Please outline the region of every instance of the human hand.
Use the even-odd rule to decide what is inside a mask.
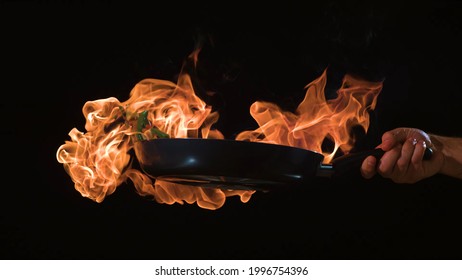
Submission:
[[[420,129],[414,128],[400,127],[384,133],[382,137],[382,143],[376,148],[380,148],[385,151],[384,155],[378,160],[372,156],[367,157],[363,162],[361,168],[361,173],[363,177],[367,179],[371,178],[378,173],[383,177],[388,178],[397,183],[414,183],[423,179],[434,175],[440,171],[443,165],[444,159],[443,154],[436,150],[430,138],[430,135]],[[432,158],[428,160],[423,160],[425,151],[427,147],[431,147],[433,151]]]

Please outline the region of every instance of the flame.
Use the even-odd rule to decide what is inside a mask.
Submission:
[[[155,79],[145,79],[136,84],[130,93],[129,99],[122,103],[114,97],[86,102],[83,107],[83,114],[86,118],[85,133],[73,128],[69,134],[71,141],[67,141],[58,148],[56,156],[59,163],[63,164],[66,171],[73,180],[75,187],[83,196],[101,203],[106,197],[114,192],[119,185],[128,179],[132,180],[137,191],[140,195],[152,197],[158,202],[169,204],[186,202],[191,204],[196,202],[200,207],[207,209],[216,209],[222,207],[227,196],[240,196],[241,202],[247,202],[255,191],[243,190],[224,190],[185,186],[157,180],[155,182],[144,173],[132,167],[130,153],[137,138],[134,136],[152,138],[152,130],[146,128],[155,128],[173,138],[207,138],[224,139],[223,134],[219,131],[211,128],[218,119],[218,113],[211,110],[194,92],[190,76],[186,73],[181,73],[176,84],[170,81]],[[147,126],[140,131],[137,127],[141,112],[147,112]],[[195,60],[197,56],[197,50],[189,58]]]
[[[236,140],[242,140],[271,143],[296,147],[318,152],[324,154],[324,163],[330,163],[339,148],[343,153],[347,153],[354,147],[354,139],[351,134],[353,127],[360,126],[367,132],[369,125],[369,110],[375,109],[378,95],[382,88],[382,82],[372,82],[356,78],[351,75],[345,75],[340,89],[337,90],[337,98],[326,101],[324,89],[327,81],[327,68],[319,78],[306,85],[306,92],[304,100],[298,106],[295,113],[283,111],[277,104],[259,101],[252,104],[249,112],[258,124],[258,129],[251,131],[243,131],[236,136]],[[322,145],[326,139],[330,140],[334,145],[333,149],[329,151],[323,150]]]
[[[223,133],[211,127],[218,121],[219,115],[195,94],[190,75],[182,68],[177,83],[164,80],[147,78],[137,83],[131,91],[128,100],[122,102],[113,97],[85,102],[82,111],[86,120],[84,133],[74,127],[69,133],[70,139],[58,148],[56,157],[74,182],[75,188],[81,195],[100,203],[126,180],[130,179],[140,195],[152,198],[159,203],[172,204],[196,203],[201,208],[214,210],[223,206],[228,196],[239,196],[242,202],[248,202],[255,191],[245,190],[225,190],[183,185],[152,179],[143,172],[133,167],[131,151],[137,140],[157,137],[156,132],[160,132],[172,138],[207,138],[224,139]],[[351,128],[356,125],[362,126],[366,131],[369,125],[368,110],[375,107],[377,96],[381,89],[382,84],[359,80],[347,74],[335,100],[326,100],[324,96],[324,88],[326,84],[326,70],[320,77],[306,86],[306,95],[295,113],[282,111],[276,104],[258,101],[250,107],[250,113],[260,126],[255,130],[240,132],[235,140],[259,141],[298,147],[324,153],[326,163],[332,159],[337,149],[347,152],[353,147],[354,141],[350,135]],[[327,138],[335,143],[334,151],[328,152],[322,151],[322,142]],[[188,57],[196,65],[199,49]]]

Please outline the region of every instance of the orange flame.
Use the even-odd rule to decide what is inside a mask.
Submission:
[[[153,197],[157,202],[169,204],[186,202],[191,204],[195,202],[202,208],[215,209],[222,207],[227,196],[240,196],[241,202],[247,202],[254,191],[209,189],[185,186],[164,182],[158,180],[154,182],[145,174],[131,166],[129,152],[134,146],[133,137],[141,134],[149,139],[153,137],[152,131],[143,127],[143,131],[138,131],[136,127],[140,112],[148,112],[147,117],[148,126],[154,127],[173,138],[212,138],[223,139],[224,137],[220,131],[211,128],[218,119],[218,113],[214,112],[199,98],[195,95],[189,74],[180,74],[177,84],[168,81],[155,79],[145,79],[141,81],[133,88],[127,101],[121,102],[114,97],[86,102],[83,108],[83,113],[86,118],[86,134],[73,127],[69,134],[72,140],[60,146],[56,154],[58,162],[62,163],[75,184],[75,188],[84,196],[101,203],[106,196],[112,194],[118,186],[128,178],[132,180],[137,191],[140,195]],[[197,59],[196,51],[189,58]]]
[[[337,91],[338,95],[336,99],[326,100],[324,90],[327,80],[326,69],[321,76],[307,85],[305,98],[299,105],[295,113],[283,111],[278,105],[266,102],[254,102],[250,109],[250,113],[260,126],[254,131],[243,131],[236,136],[236,140],[244,140],[277,144],[297,147],[318,152],[324,154],[324,163],[330,162],[339,148],[345,153],[349,152],[354,145],[354,140],[351,135],[352,128],[359,125],[367,132],[369,125],[369,110],[375,109],[377,97],[382,88],[382,83],[362,80],[345,74],[341,88]],[[321,146],[326,138],[332,140],[334,147],[332,151],[324,151]]]
[[[144,79],[134,86],[127,101],[121,102],[114,97],[86,102],[82,110],[86,120],[85,133],[74,128],[68,133],[71,139],[59,147],[56,154],[58,162],[62,163],[81,195],[100,203],[128,178],[133,182],[136,190],[140,195],[152,197],[159,203],[172,204],[196,203],[201,208],[214,210],[223,206],[228,196],[239,196],[242,202],[248,202],[255,191],[245,190],[228,190],[194,187],[156,180],[155,181],[139,170],[132,167],[130,153],[137,138],[151,139],[158,136],[153,131],[159,131],[173,138],[209,138],[224,139],[223,133],[211,127],[218,121],[218,115],[194,93],[190,76],[182,68],[177,83],[156,79]],[[282,111],[277,105],[266,102],[255,102],[249,110],[259,126],[256,130],[241,132],[235,140],[260,141],[303,148],[324,153],[326,162],[330,161],[338,148],[345,152],[352,148],[355,140],[350,137],[350,131],[353,126],[360,124],[366,131],[369,125],[368,110],[374,109],[382,84],[360,80],[346,75],[336,99],[327,101],[324,96],[324,89],[326,82],[326,70],[321,77],[307,85],[306,97],[300,104],[296,113]],[[322,151],[321,144],[326,137],[335,143],[335,151],[328,153]],[[188,57],[196,63],[199,49]],[[144,127],[139,127],[142,112],[146,122],[141,122]]]

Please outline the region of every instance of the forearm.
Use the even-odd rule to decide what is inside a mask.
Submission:
[[[443,164],[441,168],[439,173],[453,177],[460,178],[462,179],[462,138],[449,137],[437,135],[430,134],[431,140],[438,150],[443,153],[444,159]]]

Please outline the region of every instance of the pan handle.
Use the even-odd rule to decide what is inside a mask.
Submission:
[[[363,161],[369,156],[373,156],[379,159],[383,156],[385,152],[379,148],[375,148],[377,149],[368,150],[356,153],[352,153],[344,155],[334,159],[332,162],[333,175],[338,176],[346,173],[352,170],[359,170],[361,166]],[[433,151],[430,147],[427,147],[424,153],[423,160],[428,160],[432,157]]]

